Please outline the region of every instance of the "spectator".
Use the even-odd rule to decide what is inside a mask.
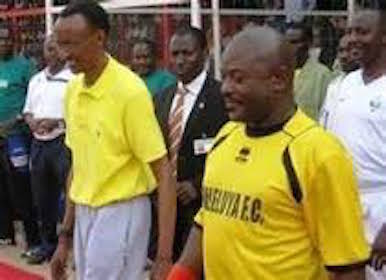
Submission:
[[[168,88],[159,96],[155,100],[155,109],[168,149],[169,157],[174,175],[177,179],[177,190],[178,202],[177,219],[174,248],[174,257],[177,259],[182,251],[193,223],[193,219],[201,204],[201,184],[206,154],[210,148],[215,135],[227,119],[224,106],[223,99],[220,93],[220,84],[207,74],[205,64],[208,55],[205,34],[199,29],[188,26],[178,28],[170,40],[170,56],[177,73],[178,83]]]
[[[310,117],[315,120],[317,120],[319,116],[319,112],[324,100],[329,82],[332,80],[333,76],[332,72],[325,66],[318,62],[312,60],[309,56],[309,51],[312,41],[312,29],[307,26],[303,23],[294,23],[289,25],[285,35],[287,39],[296,49],[296,69],[294,83],[294,93],[295,101],[304,112]]]
[[[171,73],[166,70],[156,69],[156,51],[154,43],[146,39],[142,39],[135,42],[132,48],[132,57],[131,66],[134,71],[144,80],[149,90],[153,96],[157,94],[166,88],[176,83],[176,78]]]
[[[320,44],[321,50],[319,58],[319,62],[326,66],[331,70],[333,69],[333,65],[336,58],[337,52],[337,48],[339,43],[339,39],[344,34],[340,34],[340,30],[339,30],[332,24],[331,19],[325,18],[320,19]]]
[[[372,8],[359,11],[354,17],[349,26],[349,31],[356,51],[359,55],[361,65],[360,69],[349,74],[344,79],[337,93],[338,98],[334,111],[329,120],[327,128],[339,137],[352,154],[359,179],[359,186],[364,213],[364,220],[368,241],[372,246],[372,265],[378,271],[385,264],[386,252],[386,167],[385,163],[386,153],[386,136],[385,132],[386,114],[386,4],[377,9]],[[386,270],[378,272],[369,268],[367,278],[371,280],[386,279]]]
[[[279,33],[267,27],[248,29],[235,36],[226,49],[223,58],[223,77],[222,90],[231,121],[221,129],[207,158],[203,186],[203,203],[182,256],[168,279],[198,279],[203,266],[206,279],[324,280],[329,279],[364,280],[364,267],[369,257],[369,249],[365,239],[361,221],[361,212],[353,168],[348,156],[339,142],[296,107],[292,97],[295,56],[291,47]],[[182,273],[189,274],[192,278],[178,278]]]
[[[35,246],[39,243],[38,225],[37,226],[35,211],[33,207],[31,189],[29,181],[28,160],[29,144],[30,140],[27,129],[20,121],[19,115],[20,115],[23,107],[29,79],[35,71],[32,62],[23,57],[12,54],[14,42],[8,28],[0,30],[0,245],[7,245],[15,243],[15,236],[13,224],[14,214],[23,221],[26,236],[27,250]]]
[[[44,57],[47,67],[32,78],[29,85],[26,102],[24,109],[24,117],[26,122],[29,126],[33,136],[30,162],[32,189],[38,210],[38,216],[41,223],[40,229],[42,242],[41,246],[33,249],[27,255],[29,264],[39,264],[50,258],[55,250],[57,242],[56,230],[59,219],[59,199],[61,194],[65,189],[65,184],[70,164],[69,152],[64,144],[64,140],[65,126],[63,118],[63,102],[66,85],[72,77],[71,71],[65,67],[65,62],[63,58],[60,54],[56,43],[52,37],[47,37],[44,46]]]
[[[339,101],[339,91],[342,83],[347,74],[356,70],[359,68],[359,64],[357,52],[353,47],[353,43],[349,35],[345,35],[345,36],[341,38],[338,49],[338,60],[342,71],[329,85],[327,90],[327,94],[323,105],[321,110],[319,123],[329,130],[330,125],[329,120],[334,118],[335,109]]]
[[[157,184],[152,174],[158,182],[159,206],[159,238],[158,249],[152,276],[154,280],[164,280],[171,266],[175,219],[175,182],[172,178],[166,150],[154,111],[152,101],[145,85],[138,76],[107,54],[105,49],[110,27],[106,11],[93,0],[71,2],[61,13],[54,27],[54,31],[59,47],[63,51],[72,71],[79,74],[68,84],[65,102],[66,144],[72,151],[72,163],[68,183],[69,197],[56,251],[51,262],[51,273],[54,280],[63,279],[74,225],[74,251],[77,279],[88,280],[120,279],[123,274],[125,279],[136,280],[141,278],[146,260],[151,218],[149,196]]]

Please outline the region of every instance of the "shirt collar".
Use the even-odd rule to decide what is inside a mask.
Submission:
[[[95,83],[90,87],[85,86],[84,78],[84,74],[82,73],[81,79],[82,87],[82,92],[91,96],[95,98],[100,98],[110,84],[109,77],[110,77],[109,73],[110,73],[112,68],[113,68],[114,61],[112,57],[108,56],[108,62],[104,69],[102,73]]]
[[[203,70],[199,75],[194,78],[191,82],[184,85],[183,84],[180,80],[178,83],[178,87],[187,89],[188,93],[196,96],[199,94],[203,87],[206,79],[207,78],[207,74],[206,70]]]
[[[54,74],[54,75],[49,72],[48,68],[47,66],[44,70],[44,73],[47,78],[67,79],[68,79],[68,71],[72,71],[66,66],[64,66],[58,73]]]

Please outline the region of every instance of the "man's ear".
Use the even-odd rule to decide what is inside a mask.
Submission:
[[[98,30],[97,33],[97,38],[98,44],[102,47],[104,47],[107,41],[106,34],[103,30]]]
[[[386,46],[386,31],[384,31],[382,36],[381,39],[382,45]]]
[[[279,65],[274,69],[272,70],[271,79],[271,87],[274,93],[278,93],[278,94],[283,92],[286,91],[289,79],[290,79],[289,70],[287,66],[283,65]]]

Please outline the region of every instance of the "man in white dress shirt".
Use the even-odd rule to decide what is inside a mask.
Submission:
[[[33,77],[29,84],[25,106],[23,111],[25,119],[31,130],[33,135],[30,163],[32,188],[34,199],[38,209],[39,220],[41,221],[41,226],[40,230],[42,243],[39,247],[31,249],[27,254],[28,262],[32,264],[39,264],[50,258],[55,250],[57,242],[56,228],[59,218],[59,199],[61,194],[65,188],[65,184],[70,164],[70,155],[68,150],[64,144],[65,124],[63,118],[63,101],[67,82],[72,78],[73,74],[65,65],[65,61],[61,56],[56,43],[52,37],[47,37],[44,46],[44,56],[47,67]]]

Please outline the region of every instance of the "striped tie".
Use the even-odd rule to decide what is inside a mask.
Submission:
[[[182,122],[183,124],[184,97],[187,92],[186,89],[179,87],[176,93],[176,105],[173,111],[169,115],[168,123],[169,127],[169,135],[168,133],[169,141],[169,157],[173,176],[177,177],[177,160],[180,143],[183,133]]]

